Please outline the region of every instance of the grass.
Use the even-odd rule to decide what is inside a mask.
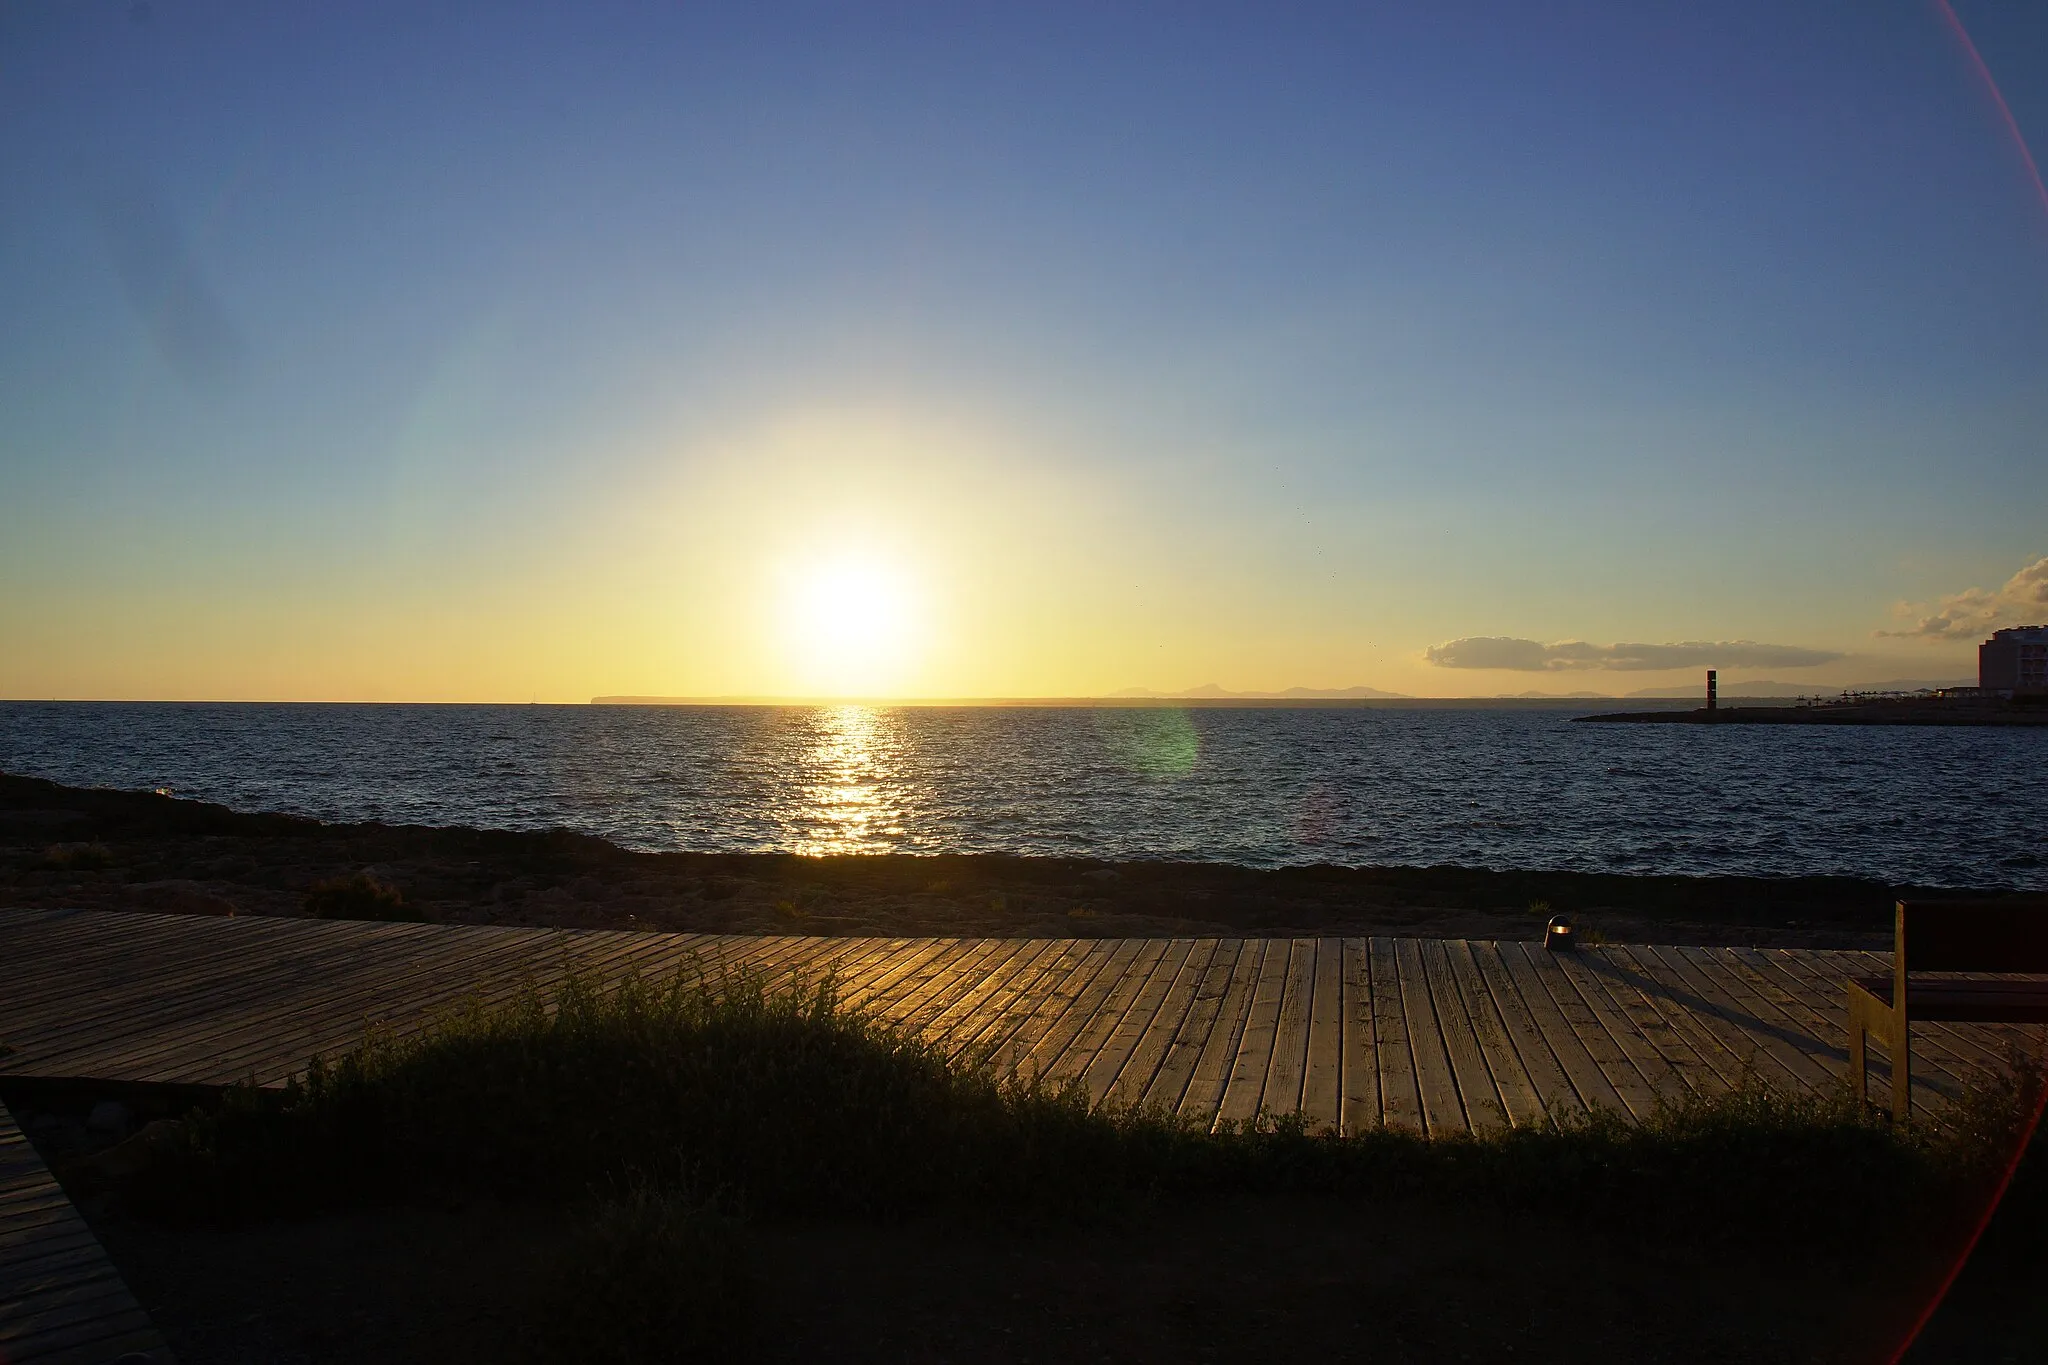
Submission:
[[[926,1043],[838,1000],[830,981],[765,990],[758,981],[681,977],[602,988],[582,977],[494,1008],[473,1004],[414,1037],[373,1036],[280,1093],[243,1089],[180,1124],[123,1192],[135,1211],[175,1219],[234,1220],[465,1195],[577,1205],[588,1210],[555,1278],[570,1288],[535,1307],[535,1340],[581,1340],[586,1360],[688,1358],[695,1347],[654,1350],[650,1342],[737,1341],[745,1332],[747,1285],[737,1221],[752,1216],[1085,1219],[1225,1195],[1300,1192],[1370,1205],[1397,1199],[1475,1199],[1589,1217],[1648,1237],[1740,1245],[1782,1241],[1845,1253],[1870,1240],[1948,1236],[1969,1223],[2019,1147],[2041,1097],[2042,1069],[2019,1058],[2010,1084],[1970,1096],[1941,1122],[1895,1126],[1846,1095],[1786,1096],[1755,1083],[1674,1104],[1638,1124],[1608,1112],[1454,1140],[1383,1131],[1340,1139],[1283,1114],[1208,1133],[1166,1113],[1089,1107],[1081,1091],[1003,1081],[986,1064],[953,1062]],[[2008,1194],[2039,1227],[2048,1206],[2036,1158]]]
[[[765,990],[759,982],[679,976],[663,982],[629,980],[608,990],[574,975],[551,995],[534,989],[496,1008],[473,1003],[411,1038],[376,1034],[282,1092],[232,1091],[219,1110],[191,1117],[148,1195],[192,1212],[235,1217],[468,1189],[501,1197],[571,1199],[634,1177],[722,1193],[750,1209],[775,1213],[892,1214],[955,1208],[1043,1209],[1202,1191],[1299,1189],[1365,1193],[1435,1187],[1547,1202],[1651,1204],[1711,1212],[1716,1226],[1766,1231],[1825,1210],[1852,1221],[1874,1187],[1911,1199],[1999,1169],[2040,1089],[2040,1069],[2022,1062],[2009,1089],[1972,1096],[1945,1123],[1893,1126],[1846,1095],[1787,1096],[1755,1083],[1667,1107],[1640,1124],[1608,1112],[1467,1138],[1429,1140],[1390,1130],[1341,1139],[1277,1115],[1211,1134],[1168,1114],[1126,1108],[1091,1111],[1080,1090],[1006,1081],[976,1061],[952,1062],[925,1041],[839,1003],[831,981]]]
[[[44,851],[43,861],[46,867],[68,870],[96,870],[112,866],[114,859],[112,852],[104,843],[89,841],[50,844]]]
[[[313,918],[356,920],[421,922],[426,917],[415,907],[408,904],[399,890],[364,870],[320,882],[309,888],[302,905]]]

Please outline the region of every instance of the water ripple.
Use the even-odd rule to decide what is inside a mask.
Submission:
[[[2048,887],[2048,784],[2041,783],[2048,731],[1974,729],[1574,726],[1563,711],[1407,709],[1247,710],[757,708],[0,703],[0,768],[73,783],[172,790],[243,809],[286,811],[326,818],[585,830],[636,848],[800,852],[1009,852],[1119,858],[1197,858],[1258,865],[1346,862],[1669,873],[1844,874],[1926,884]]]

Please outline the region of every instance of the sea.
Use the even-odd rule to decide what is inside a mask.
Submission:
[[[169,790],[176,796],[331,820],[584,831],[635,849],[858,854],[1011,853],[1113,859],[1205,860],[1250,865],[1434,865],[1661,874],[1844,875],[1929,886],[2048,889],[2048,729],[1573,724],[1573,707],[1380,705],[1301,708],[823,706],[819,707],[86,703],[0,703],[0,770],[87,786]]]

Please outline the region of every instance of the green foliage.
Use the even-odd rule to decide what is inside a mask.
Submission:
[[[310,888],[303,900],[303,907],[313,918],[358,920],[419,922],[426,918],[418,909],[407,904],[398,889],[364,871],[320,882]]]
[[[1657,1235],[1707,1239],[1798,1236],[1807,1244],[1896,1235],[1914,1219],[1958,1217],[2016,1147],[2040,1071],[2023,1069],[2009,1091],[1975,1096],[1941,1124],[1894,1125],[1846,1096],[1785,1096],[1751,1080],[1727,1094],[1679,1100],[1638,1123],[1605,1111],[1449,1140],[1387,1130],[1343,1138],[1311,1131],[1300,1116],[1266,1116],[1212,1133],[1160,1112],[1090,1108],[1082,1091],[999,1081],[988,1066],[950,1062],[926,1042],[838,1002],[830,981],[767,992],[757,981],[680,978],[605,988],[582,977],[494,1008],[475,1003],[414,1038],[378,1035],[283,1092],[236,1091],[217,1111],[188,1119],[180,1139],[128,1191],[144,1211],[196,1217],[262,1216],[457,1192],[568,1202],[633,1180],[670,1190],[720,1190],[734,1207],[780,1214],[897,1216],[939,1211],[1091,1217],[1135,1202],[1289,1190],[1362,1200],[1443,1195],[1590,1213]]]

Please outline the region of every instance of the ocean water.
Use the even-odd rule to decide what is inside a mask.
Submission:
[[[880,853],[1003,852],[1279,864],[1435,864],[1647,873],[1844,874],[1931,885],[2048,888],[2048,729],[1618,726],[1570,724],[1571,710],[1365,707],[1321,709],[445,706],[377,705],[0,703],[0,770],[84,785],[157,788],[250,811],[284,811],[331,819],[584,830],[639,849]]]

